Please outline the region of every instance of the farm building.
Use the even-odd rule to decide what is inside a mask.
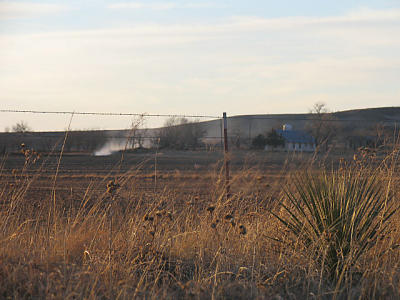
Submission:
[[[285,143],[283,147],[275,148],[275,150],[297,151],[304,152],[311,152],[315,151],[316,147],[315,140],[311,135],[303,131],[297,131],[292,129],[292,125],[288,124],[284,124],[282,129],[276,131],[279,135],[283,137]],[[264,150],[272,150],[272,147],[267,145]]]

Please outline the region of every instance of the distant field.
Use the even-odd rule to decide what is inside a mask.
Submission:
[[[111,155],[105,156],[95,156],[91,154],[77,153],[64,153],[62,159],[59,169],[60,173],[88,173],[92,171],[98,174],[106,174],[110,172],[125,172],[134,169],[139,169],[144,172],[153,170],[156,164],[158,169],[163,172],[169,172],[177,170],[192,171],[200,172],[205,171],[210,171],[210,167],[214,167],[224,159],[224,154],[220,151],[181,151],[161,150],[157,152],[153,150],[144,152],[132,153],[117,152]],[[234,170],[240,170],[244,168],[255,168],[261,170],[269,169],[279,171],[287,163],[292,164],[308,162],[314,158],[314,153],[297,153],[239,150],[233,150],[230,154],[230,164]],[[41,170],[45,172],[52,172],[57,168],[59,156],[58,153],[50,156],[44,155],[39,162],[35,164],[35,167],[27,171],[33,171],[43,166]],[[11,154],[3,158],[3,170],[11,170],[15,168],[23,168],[25,161],[22,154]],[[354,152],[350,151],[345,154],[331,153],[326,158],[324,153],[317,156],[317,161],[331,161],[338,162],[342,157],[348,161],[352,160]]]
[[[56,189],[61,192],[77,191],[83,194],[89,185],[99,192],[104,192],[104,182],[108,180],[130,176],[134,178],[136,188],[146,190],[163,189],[166,185],[170,188],[180,188],[184,184],[184,190],[189,193],[196,191],[209,192],[207,186],[214,184],[215,176],[223,166],[225,156],[220,152],[190,151],[150,151],[138,153],[117,153],[107,156],[94,156],[89,154],[69,153],[64,154],[58,166],[59,155],[45,156],[29,167],[24,169],[25,159],[23,155],[17,154],[4,157],[2,172],[0,176],[0,185],[7,185],[23,174],[35,177],[35,184],[28,190],[37,193],[46,193],[54,188],[51,183],[57,171]],[[309,164],[315,158],[313,153],[297,153],[254,151],[234,151],[230,156],[230,163],[231,175],[234,177],[244,172],[254,174],[262,174],[264,179],[268,178],[274,180],[278,177],[284,178],[289,170],[294,170]],[[329,161],[335,160],[336,165],[338,161],[334,155]],[[235,189],[234,183],[231,188]],[[349,159],[353,157],[348,155]]]

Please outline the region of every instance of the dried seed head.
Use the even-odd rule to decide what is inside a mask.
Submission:
[[[207,209],[208,212],[213,213],[215,209],[215,206],[209,206]]]
[[[234,219],[234,218],[232,214],[228,214],[223,218],[226,220],[230,220]]]
[[[246,267],[241,267],[238,269],[238,273],[241,274],[250,272],[248,268]]]
[[[247,233],[247,230],[245,226],[242,224],[239,226],[239,234],[244,235],[248,234]]]
[[[119,184],[114,182],[114,180],[110,180],[107,184],[107,193],[112,194],[119,188],[120,188],[120,185]]]
[[[166,214],[168,218],[172,221],[173,220],[172,213],[168,211]]]
[[[155,218],[147,214],[145,216],[144,214],[143,220],[145,221],[152,222],[154,219]]]

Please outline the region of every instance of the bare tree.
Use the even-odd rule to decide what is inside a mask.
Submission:
[[[238,149],[240,149],[242,141],[242,136],[243,136],[242,132],[240,128],[236,128],[232,130],[231,138],[230,139],[230,143],[236,147]]]
[[[142,115],[132,120],[131,127],[131,129],[129,130],[127,143],[126,148],[133,148],[131,149],[139,148],[143,148],[145,137],[147,130],[143,128],[145,121],[145,115]]]
[[[306,127],[310,134],[314,137],[317,148],[322,149],[324,146],[327,150],[330,143],[331,143],[337,132],[339,128],[338,127],[334,117],[327,107],[325,103],[321,102],[315,103],[310,111],[311,116],[309,121],[307,122]]]
[[[195,149],[199,147],[201,143],[200,139],[204,136],[204,132],[197,120],[191,122],[185,118],[172,118],[174,117],[168,119],[165,123],[163,128],[159,132],[160,139],[159,140],[159,148],[169,148],[181,150]]]
[[[12,126],[12,131],[14,132],[23,133],[32,131],[32,130],[25,121],[21,121]]]

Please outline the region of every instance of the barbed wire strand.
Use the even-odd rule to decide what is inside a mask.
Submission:
[[[38,139],[36,138],[44,139],[42,138],[51,139],[58,139],[62,137],[63,132],[57,132],[57,136],[56,134],[52,135],[47,135],[43,134],[40,132],[25,132],[21,133],[17,132],[0,132],[0,135],[7,135],[17,137],[32,139]],[[131,137],[127,136],[115,136],[109,135],[111,136],[101,136],[97,138],[105,138],[109,140],[132,140],[132,141],[140,139],[152,140],[155,139],[164,138],[161,136],[135,136]],[[201,136],[201,139],[220,139],[223,137],[219,136]],[[92,132],[90,131],[77,131],[71,130],[72,134],[77,133],[81,133],[88,134]],[[237,136],[228,136],[228,138],[234,138]]]
[[[102,112],[85,112],[63,111],[50,111],[28,110],[23,110],[5,109],[1,109],[0,112],[3,113],[21,113],[44,114],[65,114],[84,115],[88,115],[111,116],[129,116],[152,117],[163,117],[186,118],[201,118],[216,119],[220,119],[220,116],[202,115],[196,115],[174,114],[159,114],[137,113],[124,113]]]
[[[234,119],[238,118],[252,120],[256,120],[301,121],[313,121],[336,122],[373,122],[396,123],[400,123],[400,119],[387,119],[379,118],[357,119],[352,119],[346,118],[340,119],[335,116],[336,113],[327,113],[323,116],[329,116],[329,118],[319,118],[312,114],[308,116],[304,116],[304,114],[299,114],[302,116],[295,116],[273,115],[268,116],[256,115],[237,115],[228,117],[228,119]],[[3,109],[0,109],[0,113],[20,113],[43,114],[63,114],[86,115],[109,116],[129,116],[152,117],[162,117],[185,118],[217,119],[221,119],[221,116],[205,115],[176,114],[160,114],[138,113],[124,113],[102,112],[85,112],[63,111],[51,111],[29,110]]]

